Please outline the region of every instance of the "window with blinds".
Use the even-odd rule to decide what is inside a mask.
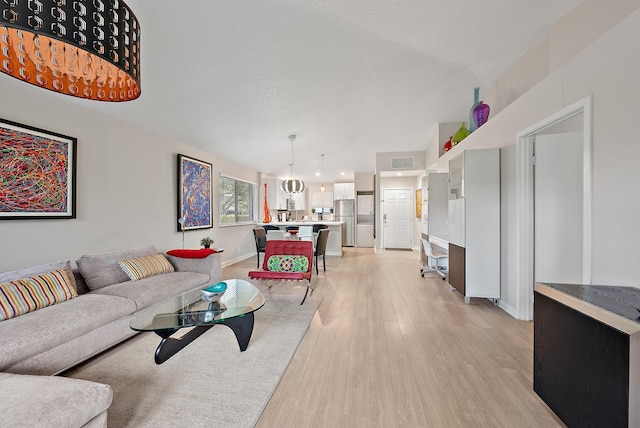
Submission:
[[[220,175],[219,188],[220,225],[229,225],[253,222],[255,218],[254,204],[255,196],[257,193],[257,185],[247,182],[229,177]]]

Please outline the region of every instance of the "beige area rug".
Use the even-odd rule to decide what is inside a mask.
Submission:
[[[215,326],[161,365],[155,365],[153,357],[161,338],[154,333],[142,333],[66,373],[68,377],[86,379],[110,385],[114,392],[113,402],[108,411],[108,426],[112,428],[127,427],[251,427],[256,423],[297,349],[320,303],[320,298],[308,297],[303,306],[299,305],[301,296],[268,295],[264,306],[256,312],[253,334],[247,350],[241,353],[233,333],[227,326]]]

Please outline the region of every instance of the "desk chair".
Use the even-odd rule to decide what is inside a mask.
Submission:
[[[267,239],[265,229],[262,227],[257,227],[253,229],[253,230],[256,247],[257,253],[257,266],[259,269],[260,263],[260,253],[264,253],[266,245]]]
[[[423,238],[421,240],[424,253],[427,257],[427,265],[423,265],[420,270],[421,277],[424,277],[426,272],[435,272],[442,277],[442,280],[445,280],[448,270],[445,266],[441,266],[441,260],[448,260],[448,255],[445,254],[441,255],[434,255],[431,242]]]
[[[263,282],[278,281],[284,280],[289,281],[307,281],[307,287],[301,305],[303,304],[310,289],[313,290],[311,286],[311,282],[313,259],[313,249],[312,242],[306,241],[276,240],[267,241],[262,269],[258,271],[250,271],[247,276],[252,279],[259,279]],[[295,271],[295,265],[300,266],[299,262],[290,263],[291,261],[284,263],[279,263],[277,258],[284,259],[277,256],[301,256],[306,258],[307,267],[307,271]],[[275,256],[275,260],[271,259]]]
[[[262,226],[266,231],[271,230],[279,230],[281,229],[277,226],[271,225],[264,225]]]

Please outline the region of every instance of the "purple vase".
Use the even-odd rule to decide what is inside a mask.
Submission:
[[[479,101],[478,105],[474,107],[472,112],[473,120],[477,128],[483,125],[488,119],[490,112],[490,106],[482,102],[484,101]]]

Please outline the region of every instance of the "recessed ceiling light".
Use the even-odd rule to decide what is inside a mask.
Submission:
[[[316,172],[315,175],[319,177],[321,175],[320,172]]]
[[[341,175],[344,176],[345,174],[345,172],[341,172]]]
[[[402,176],[402,173],[401,172],[397,172],[397,176]]]

